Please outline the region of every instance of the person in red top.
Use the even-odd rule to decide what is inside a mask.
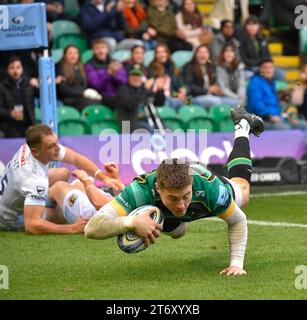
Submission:
[[[139,4],[137,0],[123,0],[124,10],[123,8],[123,13],[126,24],[125,30],[125,34],[127,38],[131,38],[140,39],[143,41],[144,46],[146,50],[152,50],[156,46],[157,42],[154,38],[155,38],[157,34],[155,30],[148,25],[147,19],[147,15],[145,9]]]

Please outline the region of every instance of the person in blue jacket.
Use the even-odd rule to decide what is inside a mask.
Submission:
[[[259,73],[253,76],[250,81],[247,90],[247,106],[248,111],[262,117],[264,121],[265,129],[271,130],[298,129],[306,130],[306,123],[299,120],[289,119],[282,116],[282,108],[279,101],[276,89],[276,82],[274,78],[274,72],[275,70],[273,61],[270,59],[265,59],[260,62],[259,69]]]

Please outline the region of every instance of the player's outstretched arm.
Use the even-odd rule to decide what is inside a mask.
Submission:
[[[24,217],[25,231],[29,234],[35,235],[40,234],[68,234],[83,233],[87,220],[80,219],[73,224],[62,225],[53,223],[45,220],[42,218],[44,214],[45,210],[45,206],[31,205],[24,205]]]
[[[129,216],[125,213],[119,212],[115,209],[120,205],[115,201],[117,200],[113,200],[101,208],[97,215],[95,215],[90,219],[85,228],[84,233],[87,238],[98,239],[106,239],[116,235],[123,234],[126,232],[133,230],[140,236],[144,238],[145,244],[148,245],[154,242],[155,238],[159,236],[159,230],[163,229],[159,224],[150,218],[150,214],[155,210],[153,209],[149,210],[146,214],[137,217],[135,216]]]
[[[223,219],[227,222],[228,226],[228,238],[230,250],[230,266],[222,271],[221,270],[221,274],[232,275],[243,275],[247,272],[243,269],[244,261],[244,257],[246,248],[248,232],[246,216],[242,210],[233,202],[229,209],[228,208],[229,212],[220,216]]]
[[[120,180],[109,177],[107,174],[102,172],[96,165],[96,164],[86,157],[76,152],[71,149],[65,147],[65,155],[62,161],[66,163],[72,164],[78,168],[79,169],[86,171],[89,175],[98,179],[103,182],[108,186],[112,188],[117,192],[123,189],[124,186],[122,184]]]

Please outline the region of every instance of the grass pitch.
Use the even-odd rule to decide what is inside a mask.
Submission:
[[[226,223],[208,219],[189,223],[189,231],[183,239],[173,240],[166,236],[160,236],[155,245],[140,253],[129,255],[120,251],[115,238],[102,241],[89,240],[80,235],[67,235],[30,236],[23,233],[0,232],[0,264],[9,267],[9,290],[0,289],[0,299],[154,299],[307,299],[307,289],[295,289],[295,280],[298,275],[294,272],[296,265],[307,265],[307,228],[249,225],[249,237],[245,265],[248,275],[243,277],[228,277],[219,275],[219,271],[228,266],[229,258]],[[307,195],[295,195],[252,198],[250,204],[245,209],[248,219],[255,220],[307,224]]]

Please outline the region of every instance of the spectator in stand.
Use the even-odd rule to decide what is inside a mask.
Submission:
[[[125,20],[125,34],[127,38],[139,39],[143,41],[143,44],[146,50],[152,50],[156,46],[157,42],[156,40],[152,39],[152,35],[155,36],[156,34],[154,30],[148,26],[146,10],[139,4],[138,0],[123,0],[124,7],[123,12]]]
[[[215,3],[214,8],[210,16],[211,22],[212,27],[216,30],[220,30],[221,26],[221,22],[224,20],[228,20],[233,21],[235,28],[236,37],[240,37],[242,26],[249,15],[249,0],[216,0]]]
[[[279,101],[276,89],[276,82],[274,78],[274,62],[270,59],[266,59],[261,62],[259,68],[259,74],[254,75],[250,80],[247,91],[248,103],[248,110],[253,113],[263,118],[264,122],[265,128],[271,130],[280,130],[293,128],[307,130],[306,122],[291,117],[286,119],[282,115],[282,107]]]
[[[148,76],[148,71],[144,64],[145,52],[145,50],[143,46],[135,45],[137,46],[132,47],[131,51],[131,55],[130,59],[125,61],[123,64],[127,72],[127,74],[133,69],[137,68],[141,69],[143,75],[142,76],[143,80],[146,80]]]
[[[6,76],[0,84],[0,137],[12,138],[23,137],[25,136],[25,132],[28,127],[35,124],[34,107],[34,93],[36,88],[38,88],[38,83],[37,79],[30,79],[24,74],[22,62],[19,57],[11,57],[8,63]]]
[[[61,60],[56,64],[56,74],[57,94],[59,99],[66,105],[72,106],[80,111],[87,106],[93,104],[101,103],[100,98],[94,99],[88,97],[86,92],[87,86],[87,82],[86,75],[84,71],[84,67],[81,60],[80,55],[79,49],[73,45],[68,45],[64,50],[63,56]]]
[[[259,63],[263,60],[271,59],[271,55],[269,51],[268,42],[261,34],[259,18],[252,15],[245,22],[243,30],[243,36],[241,41],[240,52],[241,58],[246,67],[246,78],[247,80],[257,72],[258,70]],[[285,81],[285,71],[279,68],[275,68],[275,77],[279,80]]]
[[[188,94],[192,95],[192,100],[193,104],[199,105],[205,108],[209,108],[213,105],[224,103],[230,106],[235,106],[234,100],[225,96],[223,91],[217,82],[215,66],[210,59],[210,53],[208,47],[201,44],[195,51],[193,56],[192,61],[186,64],[183,69],[183,76],[184,82],[188,88]]]
[[[179,71],[171,59],[170,51],[166,44],[160,43],[155,49],[155,55],[153,60],[148,69],[149,73],[149,78],[147,81],[148,88],[149,86],[153,92],[158,93],[164,95],[165,99],[165,104],[177,110],[185,103],[187,98],[186,94],[187,90],[183,82]]]
[[[222,49],[221,53],[218,60],[218,65],[216,70],[217,74],[217,82],[224,94],[224,96],[234,100],[233,101],[232,105],[245,105],[246,101],[246,88],[244,70],[244,65],[240,61],[238,55],[237,57],[236,48],[231,44],[226,44]]]
[[[234,36],[234,25],[232,21],[230,20],[223,20],[221,23],[221,27],[220,31],[216,34],[214,35],[211,47],[211,55],[214,62],[217,62],[219,56],[225,44],[229,43],[233,45],[235,47],[237,56],[240,57],[240,41],[236,38]]]
[[[122,86],[118,91],[116,97],[116,102],[117,118],[120,123],[123,121],[130,121],[130,131],[141,128],[146,129],[150,132],[153,132],[153,130],[146,121],[142,121],[138,119],[139,108],[143,105],[147,103],[148,99],[152,98],[155,105],[160,105],[164,103],[158,100],[160,95],[155,95],[143,81],[142,79],[143,75],[142,71],[139,67],[129,70],[128,83]]]
[[[41,53],[39,50],[26,49],[24,50],[16,50],[4,51],[0,51],[0,79],[3,78],[6,74],[6,68],[9,61],[11,57],[16,57],[17,55],[21,59],[23,67],[23,71],[26,76],[30,78],[37,78],[38,76],[38,58]]]
[[[71,16],[68,14],[64,12],[64,0],[45,0],[46,6],[47,17],[47,21],[52,23],[53,22],[60,19],[67,20],[72,20],[76,21],[76,18]]]
[[[198,9],[194,1],[195,0],[183,0],[180,11],[175,15],[178,30],[184,34],[186,41],[190,43],[193,47],[193,49],[197,48],[201,44],[205,45],[210,46],[212,39],[212,33],[210,29],[204,27],[203,22],[203,18]]]
[[[115,107],[115,98],[116,92],[119,87],[127,82],[127,73],[125,69],[121,63],[110,58],[108,44],[102,39],[96,39],[92,41],[93,54],[93,58],[88,61],[85,65],[85,70],[88,81],[88,86],[94,89],[99,92],[102,96],[102,104],[114,109]]]
[[[166,43],[172,52],[179,50],[192,50],[192,45],[186,41],[185,36],[183,32],[177,28],[176,21],[174,14],[168,0],[151,0],[150,5],[147,10],[148,18],[148,23],[151,28],[153,32],[151,36],[159,42]]]
[[[129,49],[136,44],[143,44],[139,41],[134,39],[125,39],[124,31],[125,29],[125,21],[123,11],[124,8],[122,0],[117,2],[110,0],[92,0],[85,3],[80,10],[80,14],[81,24],[88,37],[90,42],[94,39],[103,38],[107,41],[111,52],[115,50]]]

